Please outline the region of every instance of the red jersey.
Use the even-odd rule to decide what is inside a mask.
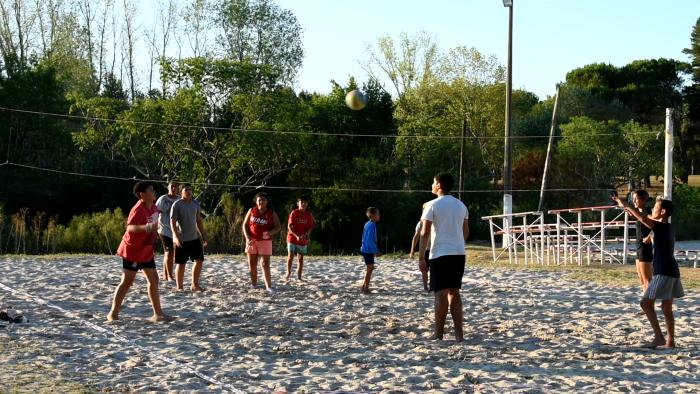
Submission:
[[[157,236],[156,232],[149,233],[145,232],[139,233],[130,232],[126,231],[117,250],[117,254],[128,261],[139,263],[143,263],[150,262],[154,257],[155,243]],[[154,203],[149,209],[140,199],[131,210],[127,219],[127,225],[144,225],[150,223],[157,223],[160,211]]]
[[[300,235],[304,234],[312,228],[315,224],[314,218],[308,210],[304,211],[295,208],[289,215],[288,223],[295,234]],[[287,236],[287,242],[297,245],[303,246],[308,244],[308,238],[298,240],[290,231]]]
[[[253,207],[250,211],[250,215],[248,223],[248,228],[251,235],[255,240],[262,240],[263,232],[267,232],[271,231],[274,227],[273,216],[273,212],[271,209],[267,209],[264,213],[260,213],[257,207]]]

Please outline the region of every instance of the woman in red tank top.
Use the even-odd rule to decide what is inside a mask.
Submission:
[[[248,210],[243,222],[243,231],[246,241],[246,251],[251,281],[251,288],[257,288],[257,267],[258,259],[261,258],[265,285],[268,292],[272,292],[272,286],[270,270],[270,257],[272,253],[272,236],[280,232],[281,228],[279,218],[272,206],[269,196],[263,192],[255,194],[254,201],[255,206]]]

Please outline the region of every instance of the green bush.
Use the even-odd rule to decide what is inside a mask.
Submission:
[[[58,241],[58,250],[62,252],[71,253],[86,253],[115,254],[118,246],[125,231],[126,222],[124,214],[120,208],[117,208],[113,211],[107,210],[103,212],[80,215],[72,218],[68,225],[61,231],[57,231]]]
[[[700,239],[700,188],[686,185],[676,185],[673,190],[674,213],[672,216],[672,222],[674,226],[677,240],[695,240]]]

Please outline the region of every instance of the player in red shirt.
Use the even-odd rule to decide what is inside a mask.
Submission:
[[[308,251],[309,234],[315,226],[315,222],[312,214],[308,211],[309,201],[309,196],[301,195],[297,200],[297,208],[290,213],[288,220],[288,231],[287,240],[288,246],[287,267],[286,280],[290,280],[292,265],[295,254],[297,257],[298,262],[297,273],[297,279],[302,281],[303,260]]]
[[[153,185],[148,182],[139,182],[133,187],[134,195],[139,199],[130,212],[127,221],[126,231],[117,250],[117,254],[123,258],[122,264],[123,272],[121,281],[114,293],[114,297],[111,309],[107,317],[108,321],[117,320],[122,303],[139,270],[143,270],[148,283],[148,293],[154,314],[149,320],[155,322],[172,320],[171,318],[163,313],[161,309],[158,286],[158,276],[154,259],[155,244],[157,237],[159,210],[155,205],[156,197]]]
[[[244,219],[242,228],[246,243],[246,247],[245,251],[247,255],[250,275],[251,277],[251,288],[257,288],[257,269],[258,259],[262,260],[263,277],[266,289],[269,293],[273,293],[271,278],[270,263],[270,257],[272,254],[272,237],[276,234],[280,232],[281,228],[279,218],[273,207],[269,196],[263,192],[255,194],[254,200],[255,206],[248,210]]]

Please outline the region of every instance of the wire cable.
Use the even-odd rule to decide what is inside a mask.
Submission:
[[[196,182],[186,182],[194,185],[248,189],[261,189],[294,190],[331,191],[356,192],[376,192],[399,193],[430,193],[432,190],[422,189],[374,189],[331,187],[280,186],[218,183]],[[5,165],[18,167],[32,170],[67,175],[104,179],[126,181],[144,181],[167,184],[169,180],[157,180],[133,177],[121,177],[81,173],[70,171],[66,171],[10,162],[0,163],[0,167]],[[595,191],[608,192],[614,189],[610,188],[560,188],[556,189],[545,189],[545,191],[552,192]],[[483,189],[479,190],[462,190],[461,193],[503,193],[503,190],[497,189]],[[540,189],[512,189],[511,192],[540,192]],[[187,181],[181,180],[181,184]]]
[[[233,128],[211,126],[180,124],[139,121],[123,119],[118,119],[94,117],[52,113],[3,107],[0,106],[0,111],[30,114],[41,116],[45,116],[58,117],[88,121],[95,121],[113,123],[125,123],[142,126],[151,126],[175,128],[188,129],[206,129],[218,131],[241,132],[248,132],[272,134],[293,135],[327,136],[338,137],[385,138],[434,139],[460,140],[463,138],[466,140],[501,140],[505,137],[499,136],[473,136],[427,135],[411,134],[407,135],[389,134],[358,134],[305,131],[301,130],[293,131]],[[525,135],[521,136],[511,136],[512,139],[530,139],[549,138],[549,135]],[[620,134],[612,133],[599,133],[586,135],[592,137],[615,136]],[[657,135],[657,132],[640,132],[631,134],[638,135]],[[569,138],[566,136],[558,135],[553,138]]]

